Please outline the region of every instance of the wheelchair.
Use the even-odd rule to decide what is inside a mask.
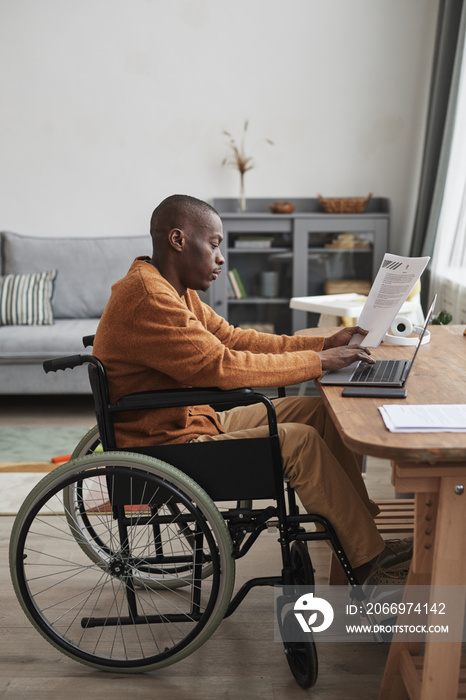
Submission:
[[[292,487],[284,479],[273,400],[249,388],[225,391],[214,388],[139,392],[110,403],[105,368],[94,355],[78,355],[44,361],[46,373],[87,364],[98,424],[80,440],[68,462],[56,468],[39,482],[24,501],[15,520],[10,541],[10,570],[16,595],[29,620],[48,642],[70,657],[99,670],[128,673],[150,671],[178,662],[199,648],[214,632],[222,620],[234,612],[249,591],[258,586],[314,586],[314,571],[307,547],[308,540],[329,540],[353,590],[359,588],[351,565],[330,522],[317,514],[300,514]],[[209,404],[221,410],[227,405],[242,405],[261,402],[267,411],[269,434],[266,438],[154,446],[119,449],[116,445],[113,420],[117,413]],[[318,659],[312,633],[301,634],[293,612],[277,602],[277,617],[290,670],[303,689],[313,686],[318,678]],[[260,534],[272,526],[278,528],[282,567],[279,575],[252,578],[234,592],[235,562],[249,551]],[[297,641],[287,642],[291,626],[298,634]],[[306,532],[304,524],[317,523],[318,529]],[[84,338],[85,345],[92,344],[92,338]]]

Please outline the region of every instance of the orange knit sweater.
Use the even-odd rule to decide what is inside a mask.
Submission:
[[[93,352],[103,363],[107,372],[111,402],[124,395],[140,391],[192,387],[215,387],[226,389],[253,386],[272,387],[290,385],[321,376],[321,358],[315,353],[323,348],[324,338],[297,336],[279,336],[234,328],[199,299],[198,294],[190,289],[182,299],[171,285],[146,258],[137,258],[124,278],[113,285],[111,296],[102,316],[96,335]],[[115,429],[118,447],[186,442],[203,434],[219,434],[223,431],[211,406],[196,406],[189,408],[160,409],[153,411],[118,414]]]

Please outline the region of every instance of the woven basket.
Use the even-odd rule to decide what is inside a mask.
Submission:
[[[281,214],[279,213],[288,214],[293,213],[295,209],[295,205],[291,202],[287,201],[275,201],[270,207],[270,212],[275,213]]]
[[[366,295],[370,292],[371,285],[370,281],[364,280],[340,279],[333,279],[331,280],[327,280],[324,284],[324,290],[325,294],[339,294],[356,293]]]
[[[347,213],[363,213],[365,210],[372,196],[371,192],[367,197],[337,198],[324,198],[319,193],[318,198],[320,203],[325,212],[334,214]]]

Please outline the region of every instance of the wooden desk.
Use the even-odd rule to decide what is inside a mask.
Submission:
[[[319,391],[345,443],[357,453],[391,459],[392,480],[398,492],[415,492],[415,506],[414,555],[407,584],[425,585],[466,584],[466,433],[427,433],[394,434],[386,430],[377,407],[397,400],[359,398],[342,398],[342,387],[323,387],[319,384]],[[424,656],[420,656],[420,645],[398,641],[393,637],[378,700],[450,700],[466,696],[466,668],[461,668],[461,643],[426,642]],[[464,326],[431,326],[431,342],[422,346],[407,383],[408,397],[402,401],[409,404],[466,403],[466,338],[463,334]],[[414,348],[382,344],[372,353],[375,358],[411,358]],[[317,328],[299,332],[303,334],[323,335],[337,330]],[[458,606],[458,616],[464,616],[464,600]]]

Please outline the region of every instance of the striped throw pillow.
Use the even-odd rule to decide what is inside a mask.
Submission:
[[[10,274],[0,277],[0,325],[52,325],[54,322],[52,304],[52,299],[54,288],[54,281],[57,274],[56,270],[34,273]]]

